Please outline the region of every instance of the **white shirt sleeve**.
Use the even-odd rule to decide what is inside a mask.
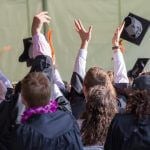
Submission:
[[[0,71],[0,79],[6,87],[7,88],[13,88],[13,87],[9,79],[3,74],[1,70]]]
[[[75,63],[74,68],[74,70],[73,71],[77,73],[83,78],[84,78],[85,74],[86,65],[87,51],[86,49],[80,49],[78,52]]]
[[[60,75],[58,69],[55,68],[54,72],[54,76],[53,79],[55,84],[61,89],[65,89],[65,84],[64,84]]]
[[[63,95],[57,85],[54,83],[53,86],[53,91],[51,97],[51,99],[55,100],[56,99],[61,96],[63,96]]]
[[[121,52],[119,48],[118,50],[113,52],[114,67],[114,82],[117,83],[129,83],[129,80],[127,76],[127,72],[126,67],[123,56],[122,52]]]
[[[33,45],[32,50],[32,57],[35,58],[36,56],[43,55],[50,56],[51,58],[51,49],[45,37],[42,33],[39,33],[35,34],[32,38]]]

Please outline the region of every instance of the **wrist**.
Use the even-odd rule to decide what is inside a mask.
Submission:
[[[39,25],[33,23],[32,26],[32,31],[31,29],[32,35],[33,35],[37,34],[41,32],[42,25],[41,24]]]
[[[112,46],[112,50],[116,50],[121,48],[118,46]]]
[[[82,41],[81,44],[80,49],[87,49],[88,47],[88,41],[86,40],[87,41]]]
[[[112,43],[112,47],[118,46],[119,48],[119,43]]]

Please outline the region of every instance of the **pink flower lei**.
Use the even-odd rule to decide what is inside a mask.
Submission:
[[[46,106],[34,107],[30,108],[24,111],[23,115],[22,116],[21,121],[22,123],[26,123],[27,120],[32,116],[36,114],[41,114],[52,113],[56,112],[58,107],[58,103],[54,100],[52,100],[48,103],[50,104],[44,105]]]

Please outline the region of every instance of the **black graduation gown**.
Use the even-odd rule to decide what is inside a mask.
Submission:
[[[76,121],[73,116],[69,113],[62,111],[59,110],[54,113],[51,113],[39,115],[35,115],[30,118],[27,122],[28,123],[23,124],[16,128],[17,132],[15,131],[12,140],[11,150],[82,150],[83,146],[81,140],[79,129]]]
[[[3,101],[3,102],[0,103],[0,150],[7,150],[9,145],[10,145],[11,137],[12,128],[15,124],[16,119],[17,117],[18,109],[16,105],[17,104],[18,94],[11,95],[13,94],[9,93],[11,89],[9,89],[9,92],[8,90],[6,96],[8,99]]]
[[[49,80],[51,84],[53,84],[53,80],[54,68],[52,64],[52,59],[48,56],[42,55],[40,55],[36,57],[32,64],[32,66],[30,72],[41,72],[45,73]],[[59,107],[65,111],[70,111],[71,113],[71,107],[69,101],[63,96],[60,97],[55,100],[58,102]]]
[[[114,87],[116,90],[117,95],[118,109],[119,113],[125,113],[127,101],[127,98],[125,94],[125,89],[130,88],[130,84],[128,83],[116,83],[115,82]]]
[[[81,117],[81,116],[85,111],[86,102],[85,99],[83,92],[83,79],[78,73],[74,72],[73,72],[71,80],[71,90],[69,94],[69,99],[71,106],[72,112],[75,118],[78,119]]]
[[[71,80],[71,90],[69,94],[69,99],[71,106],[73,115],[74,115],[76,119],[79,119],[85,111],[86,103],[85,97],[83,93],[83,80],[84,80],[78,73],[74,72],[73,72]],[[126,100],[125,96],[121,95],[119,95],[118,98],[118,111],[121,113],[123,113],[125,110],[127,100]],[[114,85],[115,87],[116,88],[120,90],[124,88],[127,88],[129,85],[125,83],[118,83]]]
[[[150,150],[150,115],[144,116],[143,119],[137,119],[134,115],[130,114],[117,114],[114,118],[109,128],[108,134],[107,135],[106,142],[104,148],[106,150]]]
[[[15,93],[13,93],[6,95],[6,101],[4,101],[1,103],[0,104],[0,150],[7,150],[10,144],[9,144],[11,140],[12,140],[10,136],[11,136],[12,128],[15,124],[18,112],[17,104],[18,96],[21,90],[21,84],[20,82],[16,85],[15,89]],[[48,56],[40,55],[42,56],[38,56],[34,59],[30,72],[42,72],[46,74],[52,84],[53,82],[53,67],[51,58]],[[71,111],[70,104],[68,100],[67,101],[64,97],[60,97],[56,99],[57,103],[58,101],[59,109],[66,111]]]

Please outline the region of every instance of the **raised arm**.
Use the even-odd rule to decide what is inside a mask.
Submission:
[[[58,103],[60,109],[66,110],[67,111],[71,111],[70,108],[70,104],[63,96],[60,90],[56,84],[54,82],[54,67],[52,61],[52,51],[45,37],[41,32],[42,27],[44,23],[49,23],[51,18],[49,17],[47,12],[41,12],[34,17],[32,25],[32,36],[33,48],[32,55],[35,59],[32,66],[31,71],[37,71],[44,72],[47,76],[49,79],[52,86],[51,97],[51,99],[56,99]]]
[[[85,74],[86,63],[87,51],[88,46],[89,42],[91,39],[92,26],[89,27],[88,31],[86,30],[85,29],[80,20],[76,20],[74,21],[75,25],[75,28],[80,37],[81,43],[81,45],[76,58],[75,62],[74,69],[73,71],[77,73],[83,78],[84,78]]]
[[[32,26],[32,30],[31,28],[32,35],[33,49],[30,54],[31,54],[33,58],[36,58],[36,56],[43,55],[50,56],[51,58],[51,49],[45,37],[41,32],[41,30],[43,26],[44,23],[49,23],[51,18],[48,16],[48,12],[42,12],[34,16]]]
[[[33,38],[32,36],[33,44],[33,56],[34,58],[39,55],[43,55],[48,56],[51,58],[52,58],[51,54],[52,52],[50,51],[52,51],[49,44],[46,39],[44,35],[41,32],[42,27],[44,23],[49,23],[51,19],[48,15],[48,13],[46,12],[42,12],[34,16],[33,20],[32,29],[32,34]],[[53,79],[54,83],[58,86],[63,86],[63,81],[62,83],[61,77],[57,69],[54,70]]]
[[[34,72],[34,71],[38,72],[42,72],[46,74],[52,84],[53,82],[53,72],[54,74],[52,61],[51,54],[51,49],[45,37],[41,32],[42,27],[44,23],[49,23],[50,18],[47,14],[47,12],[42,12],[34,16],[32,26],[32,30],[31,28],[32,34],[32,39],[33,47],[29,52],[30,58],[31,56],[34,60],[32,64],[32,66],[30,72]]]
[[[80,20],[75,20],[75,28],[77,32],[78,33],[81,40],[81,46],[79,50],[76,58],[73,72],[71,80],[71,84],[70,99],[71,104],[72,108],[73,115],[74,115],[77,120],[80,116],[85,110],[85,100],[83,92],[83,82],[85,74],[86,63],[87,51],[88,45],[91,38],[92,27],[90,26],[88,30],[89,31],[86,31]]]
[[[91,39],[92,26],[89,27],[88,31],[86,30],[85,29],[81,21],[80,20],[76,20],[74,21],[75,25],[75,28],[79,36],[81,41],[81,45],[77,55],[76,58],[74,66],[73,73],[71,80],[71,85],[77,93],[81,93],[82,91],[83,80],[85,75],[86,63],[87,54],[87,50],[89,42]]]
[[[119,43],[121,34],[123,30],[124,26],[125,23],[122,23],[116,30],[113,37],[112,42],[113,53],[114,67],[114,82],[117,83],[129,83],[129,80],[128,80],[126,67],[123,56],[121,49],[121,47]]]

